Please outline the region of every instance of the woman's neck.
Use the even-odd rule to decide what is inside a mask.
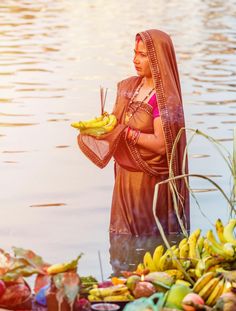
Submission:
[[[145,83],[142,85],[146,88],[153,88],[154,86],[153,80],[152,77],[144,77],[143,79],[143,83]]]

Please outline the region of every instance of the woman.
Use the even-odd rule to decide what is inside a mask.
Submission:
[[[157,226],[152,211],[154,188],[157,183],[168,178],[172,148],[176,137],[179,131],[184,125],[184,118],[180,85],[174,49],[170,37],[164,32],[157,30],[150,30],[137,33],[134,52],[134,63],[138,76],[129,78],[118,83],[117,99],[113,112],[116,116],[119,124],[111,133],[104,135],[99,139],[84,135],[79,135],[78,139],[79,145],[84,153],[98,166],[104,167],[113,155],[115,161],[115,182],[112,201],[110,228],[111,233],[139,235],[149,235],[158,234]],[[173,199],[168,184],[162,184],[159,189],[156,211],[157,216],[167,234],[180,232],[180,228],[173,205]],[[189,198],[184,180],[177,180],[176,184],[181,199],[178,203],[179,212],[186,229],[189,229]],[[172,168],[174,175],[181,175],[183,154],[186,144],[186,136],[182,135],[172,162]]]

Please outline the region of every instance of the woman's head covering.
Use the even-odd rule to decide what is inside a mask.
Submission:
[[[139,34],[146,47],[150,65],[155,88],[156,90],[158,106],[161,114],[161,119],[166,141],[167,153],[168,161],[170,161],[171,152],[175,138],[180,128],[184,127],[184,116],[182,102],[181,90],[175,54],[173,44],[169,35],[159,30],[153,29],[138,33]],[[177,173],[176,168],[173,168],[175,173]]]
[[[172,169],[174,176],[182,175],[182,173],[188,173],[187,160],[186,163],[185,172],[182,172],[182,166],[185,148],[186,148],[186,135],[184,130],[178,143],[176,152],[173,153],[173,157],[171,160],[172,149],[176,138],[181,128],[185,127],[184,113],[183,108],[180,82],[174,48],[172,41],[169,35],[159,30],[152,29],[138,33],[146,47],[153,79],[163,129],[165,138],[167,153],[167,160]],[[189,228],[189,205],[188,190],[183,179],[176,182],[180,197],[184,198],[182,208],[179,206],[180,214],[185,214],[184,221],[186,228]]]

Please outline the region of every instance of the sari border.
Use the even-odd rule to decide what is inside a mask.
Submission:
[[[165,134],[165,138],[167,149],[167,158],[168,164],[170,167],[171,154],[172,148],[174,141],[170,125],[168,121],[169,119],[169,114],[167,105],[167,101],[165,95],[162,79],[160,71],[160,67],[157,55],[159,53],[155,49],[151,36],[148,31],[143,32],[139,33],[147,48],[148,55],[150,60],[150,65],[154,82],[157,97],[157,104],[160,108],[159,110],[164,132]],[[175,154],[172,160],[173,170],[175,176],[177,173],[176,154]]]

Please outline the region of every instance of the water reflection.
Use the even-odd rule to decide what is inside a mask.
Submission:
[[[152,255],[157,245],[163,244],[163,240],[162,240],[161,236],[147,236],[139,237],[128,235],[124,235],[110,234],[110,247],[109,251],[110,255],[110,263],[112,267],[112,275],[116,276],[120,275],[122,271],[134,271],[139,263],[143,262],[143,258],[146,251],[149,251]],[[177,243],[184,237],[180,235],[176,236],[167,236],[168,241],[172,244]]]

